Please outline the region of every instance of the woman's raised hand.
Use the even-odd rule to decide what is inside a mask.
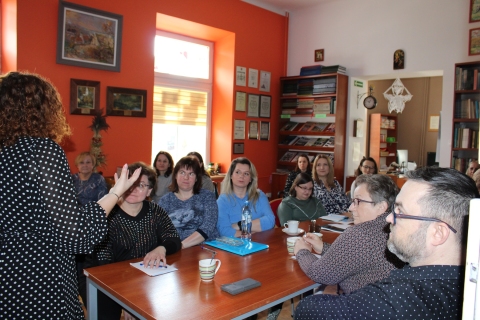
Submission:
[[[128,178],[129,173],[128,170],[128,166],[129,165],[125,164],[122,169],[120,177],[118,177],[117,173],[114,174],[115,184],[110,191],[111,193],[115,193],[117,196],[121,197],[125,191],[127,191],[138,179],[140,175],[141,171],[141,167],[137,168],[131,176],[132,177]]]

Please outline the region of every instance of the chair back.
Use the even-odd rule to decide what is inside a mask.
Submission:
[[[278,199],[274,199],[269,202],[272,210],[274,214],[275,218],[275,224],[277,227],[281,227],[280,225],[280,221],[278,217],[277,211],[279,206],[283,199],[284,198],[276,198]]]
[[[212,181],[214,186],[214,193],[217,200],[219,197],[218,187],[218,183],[216,181]]]

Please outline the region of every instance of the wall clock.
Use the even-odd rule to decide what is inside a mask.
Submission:
[[[364,107],[368,109],[372,109],[376,107],[377,103],[377,101],[375,97],[371,95],[370,95],[366,97],[363,102]]]

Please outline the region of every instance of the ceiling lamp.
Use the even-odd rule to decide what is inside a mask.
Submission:
[[[408,90],[403,84],[398,77],[394,82],[391,87],[390,87],[384,92],[384,96],[388,101],[388,110],[391,114],[393,110],[397,112],[397,113],[401,113],[405,107],[405,103],[411,100],[412,96]],[[388,93],[391,89],[392,94]],[[406,92],[406,94],[403,94],[404,89]]]

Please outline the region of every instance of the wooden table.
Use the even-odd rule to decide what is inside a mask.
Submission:
[[[97,289],[102,291],[134,315],[141,319],[220,319],[243,318],[257,313],[319,286],[307,277],[296,262],[287,253],[286,240],[289,236],[279,228],[254,234],[251,240],[269,245],[269,249],[242,257],[237,255],[213,248],[217,253],[216,258],[220,259],[222,264],[212,283],[201,282],[198,269],[198,260],[212,257],[210,253],[198,246],[188,248],[167,257],[168,264],[177,267],[177,271],[155,277],[151,277],[130,266],[129,262],[136,262],[142,259],[137,259],[86,269],[88,297],[88,320],[97,320],[97,306],[96,301]],[[240,280],[245,278],[252,278],[261,282],[261,287],[233,296],[221,290],[220,285]],[[302,222],[300,227],[308,231],[308,222]],[[325,231],[325,238],[330,233]],[[339,234],[329,232],[335,236]]]

